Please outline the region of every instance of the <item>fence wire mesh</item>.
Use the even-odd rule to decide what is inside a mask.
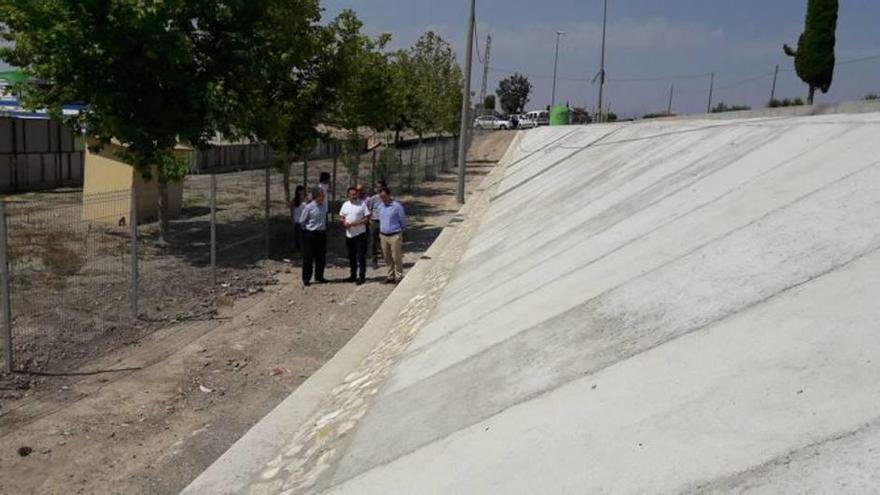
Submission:
[[[375,180],[385,180],[395,193],[411,192],[423,181],[432,180],[455,165],[456,141],[452,139],[426,139],[419,145],[381,147],[361,153],[347,168],[339,157],[291,163],[285,172],[271,168],[187,176],[172,207],[168,231],[161,237],[158,224],[151,218],[132,229],[132,204],[145,208],[131,189],[86,196],[76,190],[30,193],[5,202],[11,325],[15,370],[71,371],[106,352],[139,339],[151,331],[173,323],[212,318],[219,305],[230,304],[240,295],[257,292],[274,282],[279,271],[298,266],[289,200],[297,185],[316,186],[323,171],[332,177],[330,215],[334,220],[350,184],[363,183],[370,191]],[[329,240],[333,252],[344,253],[342,235],[334,230]],[[341,259],[328,259],[328,263],[348,263]]]
[[[117,339],[117,331],[131,323],[129,300],[131,256],[129,219],[131,191],[124,191],[85,196],[67,194],[48,204],[34,201],[11,202],[7,204],[7,238],[13,339],[18,363],[23,367],[50,368],[53,362],[69,360],[85,355],[102,340]]]

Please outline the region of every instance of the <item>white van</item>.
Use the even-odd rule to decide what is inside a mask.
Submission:
[[[527,118],[535,122],[539,126],[545,125],[549,125],[549,112],[542,110],[536,111],[531,111],[526,114]]]

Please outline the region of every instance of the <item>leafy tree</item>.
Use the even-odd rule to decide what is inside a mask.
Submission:
[[[869,101],[876,100],[880,100],[880,93],[870,93],[864,96],[864,100]]]
[[[495,110],[496,106],[496,98],[494,94],[490,94],[485,97],[483,104],[483,108],[489,110],[490,112]]]
[[[238,100],[248,103],[240,109],[245,131],[253,138],[269,145],[273,153],[273,166],[282,173],[285,199],[289,205],[291,200],[289,163],[297,156],[302,156],[309,152],[319,136],[317,128],[326,114],[335,97],[335,82],[339,77],[340,68],[335,61],[334,33],[328,28],[320,25],[320,9],[317,0],[262,0],[268,7],[262,21],[256,24],[248,47],[250,63],[242,63],[228,69],[236,74],[232,82]]]
[[[396,52],[391,56],[393,107],[395,116],[392,128],[398,133],[408,127],[420,135],[431,131],[457,133],[461,101],[461,88],[463,84],[463,75],[450,45],[435,33],[429,31],[421,36],[417,42],[409,49]]]
[[[499,82],[499,86],[496,91],[502,110],[508,114],[514,114],[523,113],[525,107],[528,103],[530,95],[533,87],[527,77],[518,73],[516,73]]]
[[[612,122],[616,122],[618,120],[618,116],[616,113],[612,112],[608,112],[606,116],[606,121],[610,123]]]
[[[0,36],[10,44],[0,49],[0,58],[24,71],[30,82],[19,83],[26,108],[45,108],[58,119],[63,103],[84,102],[87,110],[68,120],[87,133],[99,147],[115,140],[126,147],[125,157],[145,178],[158,180],[159,192],[160,241],[164,241],[168,226],[168,184],[182,179],[188,166],[176,158],[172,150],[180,143],[201,145],[218,135],[238,136],[242,104],[241,94],[234,91],[239,66],[250,66],[254,31],[258,31],[271,1],[227,2],[216,0],[141,2],[122,0],[79,2],[54,0],[0,0]]]
[[[416,112],[416,108],[420,103],[418,99],[418,93],[415,89],[415,72],[413,67],[414,63],[408,50],[400,50],[393,53],[389,58],[389,70],[391,77],[391,111],[392,118],[391,129],[395,131],[394,143],[399,142],[401,132],[410,127],[410,120]]]
[[[816,88],[827,94],[832,83],[835,61],[836,28],[838,16],[839,0],[808,0],[804,32],[800,36],[796,50],[785,44],[783,48],[786,54],[795,58],[795,68],[798,75],[809,87],[808,104],[813,104]]]
[[[333,106],[328,115],[331,123],[347,130],[347,135],[342,144],[343,149],[342,160],[352,181],[358,181],[361,147],[360,128],[366,127],[379,132],[386,130],[394,124],[395,116],[391,90],[392,74],[388,55],[381,52],[390,39],[390,35],[384,34],[375,39],[361,33],[363,24],[352,10],[344,10],[329,26],[332,36],[333,63],[340,69],[336,83],[337,91]]]

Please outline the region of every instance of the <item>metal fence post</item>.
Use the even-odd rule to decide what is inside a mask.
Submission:
[[[302,184],[306,189],[307,193],[310,189],[308,183],[308,165],[309,167],[308,160],[308,154],[306,154],[303,159],[303,184]]]
[[[6,204],[5,200],[0,200],[0,282],[2,293],[2,315],[4,331],[5,359],[5,368],[7,373],[13,372],[13,351],[12,338],[10,280],[8,254],[7,248],[8,244],[7,222],[6,215]]]
[[[130,197],[130,212],[129,216],[130,232],[130,256],[131,260],[130,267],[130,291],[132,319],[137,321],[139,314],[139,277],[138,254],[138,217],[137,212],[138,200],[136,187],[132,187]]]
[[[266,258],[270,258],[271,229],[270,220],[270,187],[271,167],[267,166],[265,170],[265,252]]]
[[[376,179],[377,155],[377,149],[374,148],[372,151],[372,157],[371,180],[371,184],[375,184]]]
[[[410,147],[409,173],[408,190],[411,193],[413,187],[414,169],[414,161],[415,149]]]
[[[397,150],[398,180],[398,190],[401,191],[403,190],[403,150],[399,147],[399,143],[396,143],[396,146],[398,146]]]
[[[333,159],[332,172],[332,181],[331,196],[331,200],[335,203],[336,199],[337,183],[338,154],[338,153],[334,153]]]
[[[211,289],[214,290],[217,286],[216,267],[217,269],[217,247],[216,224],[216,197],[217,187],[215,174],[211,174],[210,177],[210,260],[211,268],[210,277]]]

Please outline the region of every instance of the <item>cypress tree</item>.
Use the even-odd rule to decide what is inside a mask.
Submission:
[[[835,62],[836,27],[838,16],[839,0],[808,0],[805,28],[799,39],[796,51],[787,45],[783,47],[786,54],[795,58],[795,68],[798,75],[809,87],[808,104],[812,104],[816,88],[826,93],[831,87]]]

